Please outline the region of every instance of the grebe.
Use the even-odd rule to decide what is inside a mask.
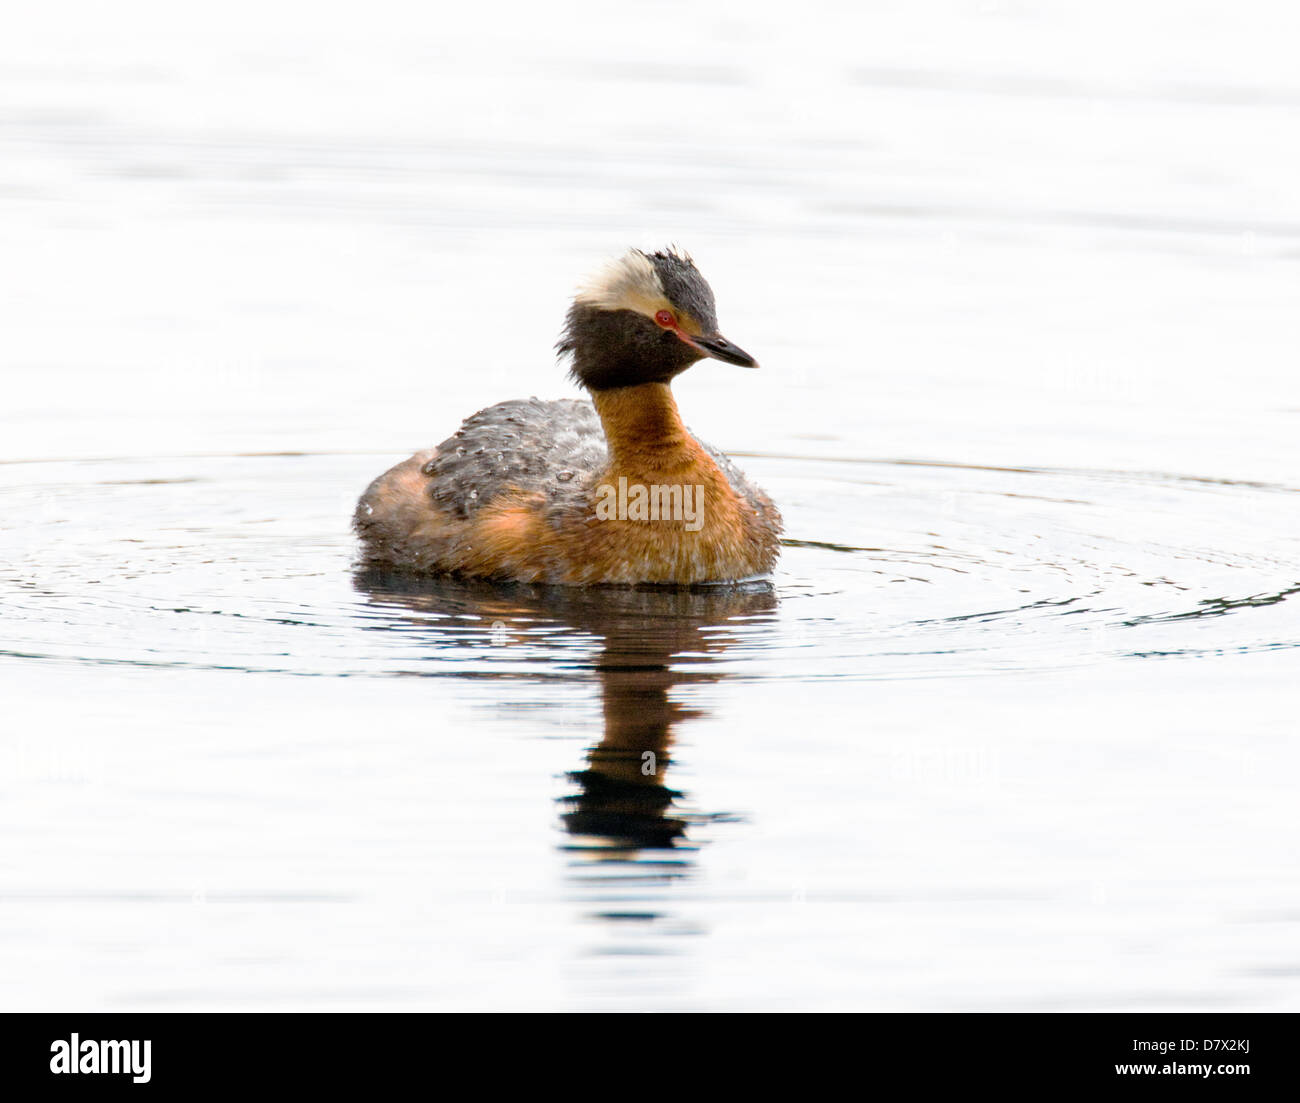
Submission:
[[[719,335],[713,292],[688,256],[672,250],[650,253],[633,250],[611,262],[578,289],[556,350],[572,357],[571,377],[590,392],[593,401],[520,399],[490,406],[467,419],[456,434],[433,449],[416,454],[376,479],[359,500],[353,524],[362,542],[362,564],[425,573],[556,584],[697,583],[736,580],[770,572],[779,552],[781,519],[775,505],[720,452],[698,441],[682,423],[669,384],[674,377],[705,356],[744,367],[758,367],[755,359]]]

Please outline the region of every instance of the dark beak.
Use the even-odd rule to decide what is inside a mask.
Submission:
[[[718,334],[697,336],[690,338],[690,342],[708,356],[727,363],[749,368],[755,368],[759,366],[756,360],[747,353]]]

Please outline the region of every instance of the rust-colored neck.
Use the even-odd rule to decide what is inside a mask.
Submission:
[[[616,471],[634,473],[662,471],[698,462],[703,451],[690,435],[682,422],[669,386],[664,383],[649,383],[593,392],[593,402],[602,422],[610,453],[611,467]]]

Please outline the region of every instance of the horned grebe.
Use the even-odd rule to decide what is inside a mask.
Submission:
[[[721,452],[697,441],[681,422],[669,381],[704,356],[750,368],[757,361],[719,335],[713,293],[689,257],[671,250],[647,254],[635,249],[608,264],[578,290],[556,349],[572,356],[571,376],[590,391],[594,402],[510,400],[477,412],[437,448],[418,453],[377,478],[360,498],[354,520],[366,566],[516,581],[566,584],[706,582],[735,580],[770,572],[779,552],[781,521],[777,508]]]

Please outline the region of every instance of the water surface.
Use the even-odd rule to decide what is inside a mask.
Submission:
[[[364,21],[238,5],[204,28],[143,3],[134,17],[43,17],[0,47],[0,300],[7,304],[0,431],[0,833],[0,986],[4,1007],[29,1009],[818,1008],[937,1010],[1296,1009],[1299,902],[1293,786],[1300,624],[1300,401],[1295,386],[1298,90],[1280,4],[1227,23],[1171,5],[1149,21],[1123,6],[903,5],[865,12],[830,4],[794,26],[776,8],[740,21],[706,4],[655,9],[697,25],[670,60],[645,46],[638,12],[583,6],[557,35],[555,13]],[[770,581],[731,587],[564,590],[359,573],[347,518],[368,479],[490,401],[572,393],[550,351],[572,282],[607,252],[672,240],[690,247],[715,287],[725,332],[764,363],[759,373],[700,364],[675,387],[688,422],[770,492],[786,516],[787,546]]]

